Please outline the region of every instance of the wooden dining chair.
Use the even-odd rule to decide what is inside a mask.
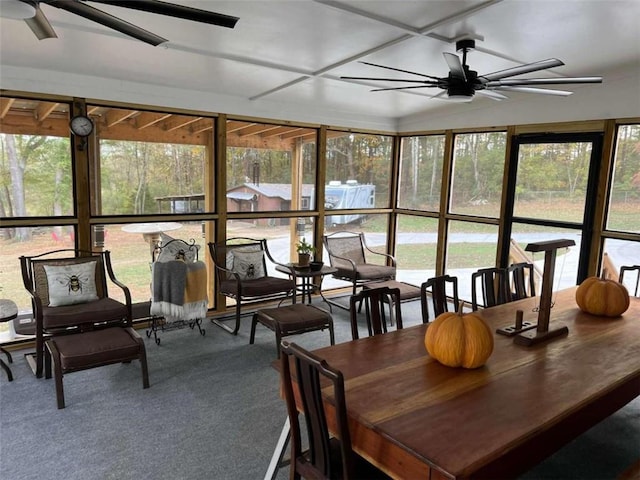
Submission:
[[[421,303],[423,323],[429,323],[429,303],[428,298],[431,297],[431,301],[434,313],[434,318],[441,314],[449,311],[449,305],[452,305],[453,311],[457,311],[459,303],[457,276],[443,275],[430,278],[425,282],[421,284]]]
[[[522,262],[518,263],[512,264],[507,268],[507,274],[509,285],[509,299],[507,300],[513,301],[536,296],[535,284],[534,267],[533,263]]]
[[[507,269],[491,267],[480,269],[472,274],[472,310],[475,311],[480,307],[487,308],[494,306],[503,304],[509,301]],[[480,286],[478,293],[478,282]],[[481,299],[478,298],[480,293]]]
[[[290,450],[291,454],[290,471],[290,479],[365,479],[370,480],[391,478],[352,451],[347,413],[343,373],[328,365],[325,361],[294,343],[283,341],[281,345],[281,380],[289,418],[291,433]],[[327,382],[332,388],[333,400],[330,405],[335,411],[336,435],[332,436],[328,427],[323,396]],[[308,441],[309,450],[302,450],[301,413],[304,417]],[[294,381],[298,395],[300,406],[296,402],[294,391]],[[292,374],[292,363],[295,369]]]
[[[350,317],[352,337],[355,340],[359,338],[358,324],[358,318],[363,306],[366,322],[368,334],[370,336],[387,333],[387,324],[385,314],[385,305],[389,305],[390,314],[397,329],[403,329],[401,310],[400,306],[401,302],[400,288],[379,287],[381,288],[370,288],[364,289],[359,293],[350,297]]]
[[[636,265],[632,266],[622,266],[620,269],[619,279],[619,283],[624,283],[624,276],[630,274],[635,271],[635,288],[630,288],[629,291],[632,295],[638,297],[640,292],[640,265]]]

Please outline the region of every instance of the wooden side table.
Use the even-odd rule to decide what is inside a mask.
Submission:
[[[1,323],[12,321],[17,317],[18,311],[17,305],[12,300],[4,299],[0,299],[0,321]],[[13,376],[10,368],[0,357],[0,366],[7,374],[8,381],[13,381]],[[0,352],[6,354],[9,363],[14,363],[11,354],[0,345]],[[10,328],[14,328],[12,324]]]

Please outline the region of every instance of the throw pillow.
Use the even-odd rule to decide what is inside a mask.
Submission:
[[[242,280],[251,279],[255,279],[265,277],[266,275],[263,264],[263,252],[261,251],[254,252],[238,251],[237,250],[233,252],[234,259],[233,260],[233,271],[237,273]]]
[[[95,277],[96,261],[87,262],[70,265],[43,265],[46,273],[49,293],[49,306],[53,307],[58,306],[70,305],[84,303],[98,299],[95,281]]]

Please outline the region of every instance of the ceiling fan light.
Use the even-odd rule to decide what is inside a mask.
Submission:
[[[1,2],[0,3],[0,17],[15,19],[26,19],[34,17],[36,14],[36,10],[35,6],[29,3],[18,0],[6,0]]]
[[[459,103],[467,103],[472,101],[473,97],[468,95],[462,94],[449,94],[447,97],[448,100],[452,102]]]

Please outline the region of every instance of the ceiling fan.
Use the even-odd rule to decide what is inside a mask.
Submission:
[[[42,3],[83,17],[154,46],[169,41],[162,37],[91,6],[80,0],[9,0],[2,2],[1,16],[24,19],[38,39],[57,38],[56,34],[40,7]],[[230,28],[234,27],[239,18],[218,13],[157,0],[90,0],[94,3],[105,4],[178,18]]]
[[[402,90],[425,88],[439,88],[444,90],[433,97],[447,99],[452,101],[465,102],[471,101],[476,93],[489,97],[495,100],[501,100],[509,98],[500,91],[508,91],[563,96],[567,96],[573,93],[569,91],[541,88],[536,87],[540,85],[552,85],[602,83],[602,77],[529,78],[519,79],[510,79],[509,77],[548,69],[564,65],[562,61],[555,58],[544,60],[486,74],[480,75],[467,65],[467,53],[475,48],[475,39],[464,39],[456,42],[456,51],[462,51],[462,62],[459,56],[448,52],[442,53],[449,67],[449,74],[445,77],[439,77],[366,62],[359,63],[422,77],[426,79],[408,79],[365,77],[342,76],[341,79],[358,80],[367,80],[419,84],[398,87],[380,88],[371,91],[379,91]]]

